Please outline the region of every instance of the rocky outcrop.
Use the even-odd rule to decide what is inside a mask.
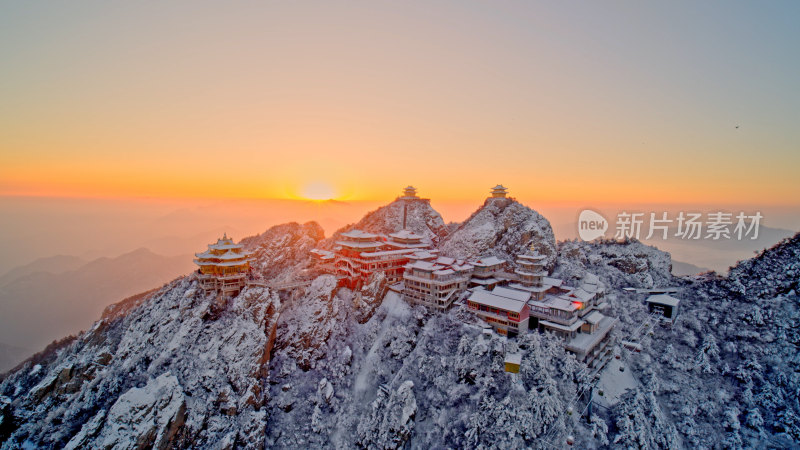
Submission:
[[[409,438],[413,430],[415,417],[417,410],[417,403],[413,392],[414,384],[411,380],[402,383],[395,392],[390,393],[385,390],[379,390],[376,399],[370,404],[371,409],[369,418],[359,424],[359,445],[367,448],[372,447],[388,449],[403,447]]]
[[[798,283],[800,276],[800,233],[784,240],[767,251],[761,253],[753,258],[740,262],[730,270],[725,285],[734,292],[761,297],[766,297],[786,294],[800,291]]]
[[[296,299],[287,303],[284,310],[279,319],[277,327],[275,349],[290,357],[303,370],[308,370],[316,365],[316,361],[323,357],[322,348],[330,336],[333,327],[337,323],[333,320],[339,313],[339,309],[343,304],[339,301],[335,301],[337,286],[335,277],[331,275],[325,275],[317,278],[306,288],[304,293]]]
[[[184,426],[186,410],[186,397],[176,377],[167,372],[158,377],[150,380],[141,388],[133,387],[121,395],[111,407],[109,411],[101,410],[66,444],[66,449],[84,448],[88,445],[103,448],[128,449],[141,449],[146,448],[165,449],[173,442],[178,431]]]
[[[532,244],[539,253],[546,255],[546,265],[549,269],[555,264],[556,255],[555,238],[549,221],[537,212],[511,198],[488,198],[485,203],[454,231],[443,243],[441,250],[443,254],[461,258],[473,258],[492,255],[505,260],[514,265],[517,254],[528,252]]]
[[[599,240],[588,242],[574,240],[559,243],[558,265],[554,272],[555,276],[564,277],[567,281],[586,273],[598,274],[606,285],[617,287],[627,287],[646,288],[671,286],[675,281],[671,273],[671,259],[670,254],[635,240],[620,241],[610,240]]]
[[[406,228],[428,238],[433,242],[437,242],[443,236],[447,234],[446,226],[441,216],[430,204],[427,200],[421,199],[410,200],[398,199],[367,214],[359,222],[344,227],[336,232],[334,236],[352,229],[358,229],[378,234],[389,234],[403,229],[403,216],[405,207],[406,223]]]
[[[256,260],[252,265],[256,273],[273,284],[289,283],[295,281],[298,277],[313,276],[304,273],[309,271],[310,263],[310,255],[309,251],[317,246],[318,242],[324,238],[324,231],[320,225],[312,221],[301,225],[295,222],[273,226],[260,235],[244,238],[241,242],[247,250],[253,251]]]

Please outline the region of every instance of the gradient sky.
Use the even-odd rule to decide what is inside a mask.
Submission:
[[[517,197],[550,202],[704,202],[793,205],[800,199],[800,1],[742,2],[328,2],[1,2],[0,7],[0,195],[298,198],[311,183],[329,185],[338,199],[367,200],[393,198],[404,184],[416,184],[425,196],[452,201],[486,197],[488,186],[504,182]]]

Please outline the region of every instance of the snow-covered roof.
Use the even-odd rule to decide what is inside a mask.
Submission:
[[[384,256],[401,255],[409,255],[415,251],[412,249],[401,249],[397,250],[392,250],[369,252],[365,252],[360,254],[362,258],[368,259],[369,258],[375,258]]]
[[[399,231],[391,234],[390,233],[390,237],[397,239],[404,239],[408,240],[415,239],[422,239],[422,236],[410,230],[406,229],[403,229]]]
[[[208,251],[201,253],[196,253],[195,256],[201,260],[206,260],[210,259],[224,261],[228,261],[248,259],[253,254],[250,252],[245,252],[237,253],[229,250],[224,253],[220,254],[215,254]],[[208,262],[207,260],[202,262]]]
[[[605,316],[601,313],[597,311],[592,311],[591,313],[586,316],[583,320],[584,320],[588,323],[595,325],[599,323]]]
[[[595,293],[599,292],[601,289],[600,285],[594,284],[582,283],[584,284],[581,284],[580,288],[588,292]]]
[[[226,267],[230,267],[243,265],[248,262],[252,261],[254,259],[248,259],[236,261],[219,262],[215,262],[203,261],[195,259],[194,262],[199,266],[209,266]]]
[[[420,259],[418,260],[431,259],[436,258],[436,254],[426,250],[421,250],[423,251],[417,251],[411,255],[412,260],[413,259]]]
[[[382,242],[374,241],[368,241],[364,242],[358,241],[336,241],[335,244],[342,246],[354,248],[372,248],[383,244]]]
[[[563,280],[562,279],[547,277],[543,277],[542,279],[542,283],[546,285],[548,285],[552,287],[559,287],[563,284]]]
[[[579,333],[572,339],[566,343],[566,349],[573,352],[578,353],[585,354],[592,350],[604,338],[617,322],[617,318],[607,317],[603,317],[603,319],[599,322],[597,330],[592,333]]]
[[[476,261],[471,262],[474,266],[479,267],[489,267],[499,265],[505,263],[505,260],[499,258],[495,256],[490,256],[486,257],[482,257]]]
[[[214,244],[209,244],[208,247],[211,250],[226,250],[233,249],[242,248],[242,244],[235,244],[229,241],[226,243],[220,243],[218,240],[218,243]]]
[[[515,269],[514,272],[515,273],[519,275],[530,276],[539,276],[543,277],[544,276],[548,274],[543,270],[535,272],[531,272],[519,269]]]
[[[454,270],[461,271],[470,271],[474,269],[474,267],[470,264],[469,264],[462,261],[461,262],[457,262],[451,266]]]
[[[419,270],[428,272],[432,272],[436,275],[440,276],[447,275],[457,272],[463,272],[472,270],[474,268],[462,260],[458,260],[451,258],[440,257],[434,261],[416,260],[406,265],[405,268],[409,270]]]
[[[576,331],[579,328],[585,323],[583,320],[579,320],[574,323],[570,325],[565,325],[550,321],[540,320],[539,323],[544,326],[549,328],[556,329],[563,331],[570,332]]]
[[[313,249],[309,252],[323,259],[333,258],[335,256],[334,253],[326,250],[320,249]]]
[[[512,283],[507,286],[513,289],[525,291],[529,292],[538,293],[544,292],[551,288],[547,285],[537,286],[527,286],[517,283]]]
[[[580,288],[569,294],[569,295],[574,297],[578,299],[583,302],[587,302],[594,298],[595,294],[590,292],[588,292],[582,288]]]
[[[432,262],[423,260],[419,260],[413,262],[406,265],[406,269],[415,269],[425,271],[431,271],[435,270],[435,264]]]
[[[456,262],[455,258],[441,256],[437,258],[436,263],[446,265],[450,265]]]
[[[535,253],[531,255],[529,254],[518,254],[517,257],[519,259],[528,260],[534,262],[539,262],[545,259],[547,257],[546,256],[536,253]]]
[[[545,308],[549,308],[556,309],[563,311],[570,312],[577,310],[577,306],[571,301],[560,297],[548,297],[541,301],[535,300],[529,300],[528,303],[529,305],[534,306]]]
[[[228,250],[228,251],[220,255],[216,255],[215,257],[222,260],[232,260],[244,258],[250,256],[250,253],[248,252],[237,253],[230,250]]]
[[[501,296],[522,302],[526,302],[530,297],[530,292],[526,292],[518,290],[497,286],[491,291],[493,294]]]
[[[680,300],[676,298],[666,294],[662,294],[658,295],[653,295],[647,298],[647,303],[656,303],[676,307],[680,302]]]
[[[497,283],[499,280],[493,277],[490,277],[485,279],[479,278],[474,278],[470,281],[473,283],[481,285],[488,285]]]
[[[520,353],[507,353],[505,357],[505,363],[519,365],[521,364],[522,354]]]
[[[347,232],[341,233],[341,235],[347,238],[358,239],[373,239],[378,237],[378,235],[356,229],[354,229]]]
[[[483,289],[476,289],[470,296],[468,300],[471,302],[477,303],[482,305],[499,309],[518,313],[522,311],[526,303],[505,297],[493,294],[490,292]]]

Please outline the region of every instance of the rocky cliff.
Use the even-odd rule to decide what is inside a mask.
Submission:
[[[429,202],[423,199],[409,200],[399,198],[394,201],[373,211],[368,213],[357,223],[344,227],[336,232],[335,235],[352,229],[356,229],[381,234],[389,234],[401,230],[403,226],[403,218],[405,213],[406,221],[406,228],[426,237],[436,243],[442,236],[446,235],[446,227],[440,214],[432,208]]]
[[[536,211],[510,198],[488,198],[482,206],[445,239],[441,247],[442,254],[463,258],[472,258],[491,255],[504,259],[513,265],[517,254],[528,252],[532,244],[539,253],[546,255],[546,267],[552,268],[556,260],[556,245],[554,235],[549,221]]]

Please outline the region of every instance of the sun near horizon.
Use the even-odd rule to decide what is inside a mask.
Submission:
[[[336,195],[334,188],[329,183],[322,181],[314,181],[308,183],[303,186],[301,194],[302,198],[315,201],[323,201],[335,199]]]

